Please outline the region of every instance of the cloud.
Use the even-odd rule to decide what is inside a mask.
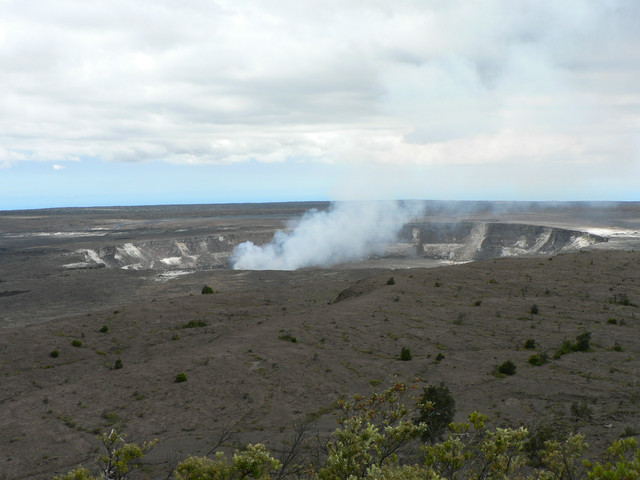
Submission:
[[[588,165],[610,162],[621,165],[638,159],[640,33],[634,20],[640,16],[640,4],[632,0],[543,2],[506,0],[429,2],[418,0],[393,3],[361,0],[309,2],[279,1],[156,2],[46,2],[42,0],[28,3],[4,2],[0,8],[0,140],[0,162],[5,166],[28,160],[62,161],[87,157],[115,162],[162,161],[178,165],[300,161],[349,164],[446,165],[569,162]]]
[[[57,171],[60,170],[64,169],[65,167],[64,165],[56,164],[54,164],[53,167],[53,169]]]

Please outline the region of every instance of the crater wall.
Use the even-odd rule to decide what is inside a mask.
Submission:
[[[443,223],[409,223],[402,228],[395,243],[388,245],[383,258],[421,258],[445,260],[460,262],[523,255],[550,255],[587,247],[607,241],[606,237],[585,232],[555,227],[509,223],[471,222]],[[218,268],[228,268],[231,255],[236,245],[246,241],[251,241],[258,245],[267,243],[271,240],[273,232],[260,231],[256,232],[212,234],[179,238],[164,238],[155,240],[131,241],[94,248],[78,249],[69,254],[69,261],[64,267],[70,269],[115,268],[134,270],[202,270]]]

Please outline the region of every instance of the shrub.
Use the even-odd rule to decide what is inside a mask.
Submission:
[[[395,283],[394,277],[391,277],[387,280],[386,285],[394,285]]]
[[[529,350],[534,349],[536,344],[534,339],[527,339],[524,344],[524,348]]]
[[[512,361],[508,360],[498,366],[498,373],[504,375],[514,375],[516,372],[516,366]]]
[[[547,356],[544,352],[539,354],[535,354],[530,356],[528,360],[528,361],[531,365],[538,366],[544,365],[547,361]]]
[[[562,345],[558,351],[554,354],[553,359],[559,359],[563,355],[573,352],[582,351],[582,352],[590,350],[590,344],[591,332],[586,331],[576,337],[576,344],[569,341],[564,341]]]
[[[537,315],[539,313],[539,309],[537,305],[538,304],[533,304],[530,308],[530,313],[533,315]]]
[[[591,333],[589,332],[584,332],[576,337],[576,342],[574,350],[577,351],[588,351],[590,348],[590,343]]]
[[[206,285],[202,288],[201,294],[213,294],[214,292],[212,288],[210,286]]]
[[[105,433],[99,436],[102,443],[102,448],[100,453],[96,459],[95,464],[99,472],[98,477],[94,477],[87,468],[78,467],[61,477],[54,477],[54,480],[89,480],[106,479],[123,480],[128,477],[132,470],[138,468],[140,460],[145,454],[155,446],[157,440],[150,442],[146,442],[141,445],[125,442],[125,435],[118,432],[117,429],[112,429],[110,433]]]
[[[449,389],[443,382],[436,386],[431,385],[424,389],[419,401],[419,415],[416,419],[417,423],[423,422],[427,427],[421,437],[423,441],[433,443],[440,438],[454,418],[456,410],[454,397]]]
[[[108,325],[104,325],[100,328],[99,332],[102,333],[107,333],[109,332],[109,328]]]
[[[608,324],[617,324],[617,319],[615,318],[609,318],[607,321]]]
[[[121,359],[117,359],[115,362],[114,367],[115,370],[123,368],[123,363]]]
[[[409,348],[408,347],[404,347],[401,349],[400,360],[404,361],[408,361],[412,359],[412,355]]]
[[[293,343],[297,343],[297,338],[288,333],[284,334],[283,334],[278,337],[281,340],[285,341],[289,341]]]
[[[224,479],[235,480],[247,479],[262,480],[270,480],[272,474],[282,466],[280,462],[272,457],[264,445],[258,444],[249,444],[242,450],[236,451],[229,462],[222,452],[218,452],[214,458],[190,456],[178,463],[173,476],[177,480],[194,480],[205,479],[220,480]]]
[[[528,440],[524,444],[523,449],[528,455],[531,461],[532,466],[539,468],[543,465],[544,450],[548,441],[558,442],[566,440],[567,436],[562,425],[554,422],[531,426],[528,429],[530,433]]]
[[[187,376],[185,373],[181,372],[176,375],[174,383],[179,383],[186,382],[187,380]]]
[[[82,342],[80,340],[74,339],[73,341],[72,339],[71,345],[75,347],[80,347],[82,346]]]
[[[54,350],[49,353],[50,357],[54,358],[58,358],[60,353],[58,350]]]
[[[445,358],[445,355],[441,353],[437,353],[439,354],[437,355],[435,361],[439,363],[439,362]]]
[[[185,324],[184,324],[182,328],[188,329],[189,328],[195,328],[207,326],[208,324],[207,322],[200,320],[192,320]]]
[[[571,414],[578,418],[585,419],[590,419],[592,416],[592,410],[587,404],[585,400],[578,402],[573,402],[570,408]]]

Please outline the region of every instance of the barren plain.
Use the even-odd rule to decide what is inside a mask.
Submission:
[[[327,209],[327,204],[289,204],[106,208],[0,212],[0,480],[52,478],[79,464],[89,465],[97,450],[96,434],[117,426],[135,441],[159,439],[136,478],[166,478],[175,462],[190,453],[204,455],[216,445],[223,431],[231,430],[223,448],[261,441],[276,451],[298,423],[311,420],[321,436],[334,430],[337,399],[383,389],[397,380],[422,386],[444,382],[453,392],[460,421],[475,409],[488,415],[493,425],[557,426],[585,434],[595,456],[619,435],[638,435],[640,426],[640,204],[445,204],[430,202],[420,218],[405,226],[387,252],[329,268],[310,268],[294,271],[242,271],[229,269],[230,253],[239,242],[268,243],[275,231],[310,208]],[[590,350],[553,357],[563,343],[590,332]],[[496,375],[496,367],[509,359],[518,367],[514,376]],[[533,354],[546,354],[549,360],[539,367],[528,362]],[[410,362],[398,359],[404,346],[413,353]],[[185,373],[188,381],[175,383],[177,373]],[[201,294],[204,285],[211,286],[213,294]]]

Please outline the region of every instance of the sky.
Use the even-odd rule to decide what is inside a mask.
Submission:
[[[0,0],[0,210],[41,207],[368,199],[515,200],[640,200],[640,2],[636,0],[327,0],[184,0],[180,1]]]

